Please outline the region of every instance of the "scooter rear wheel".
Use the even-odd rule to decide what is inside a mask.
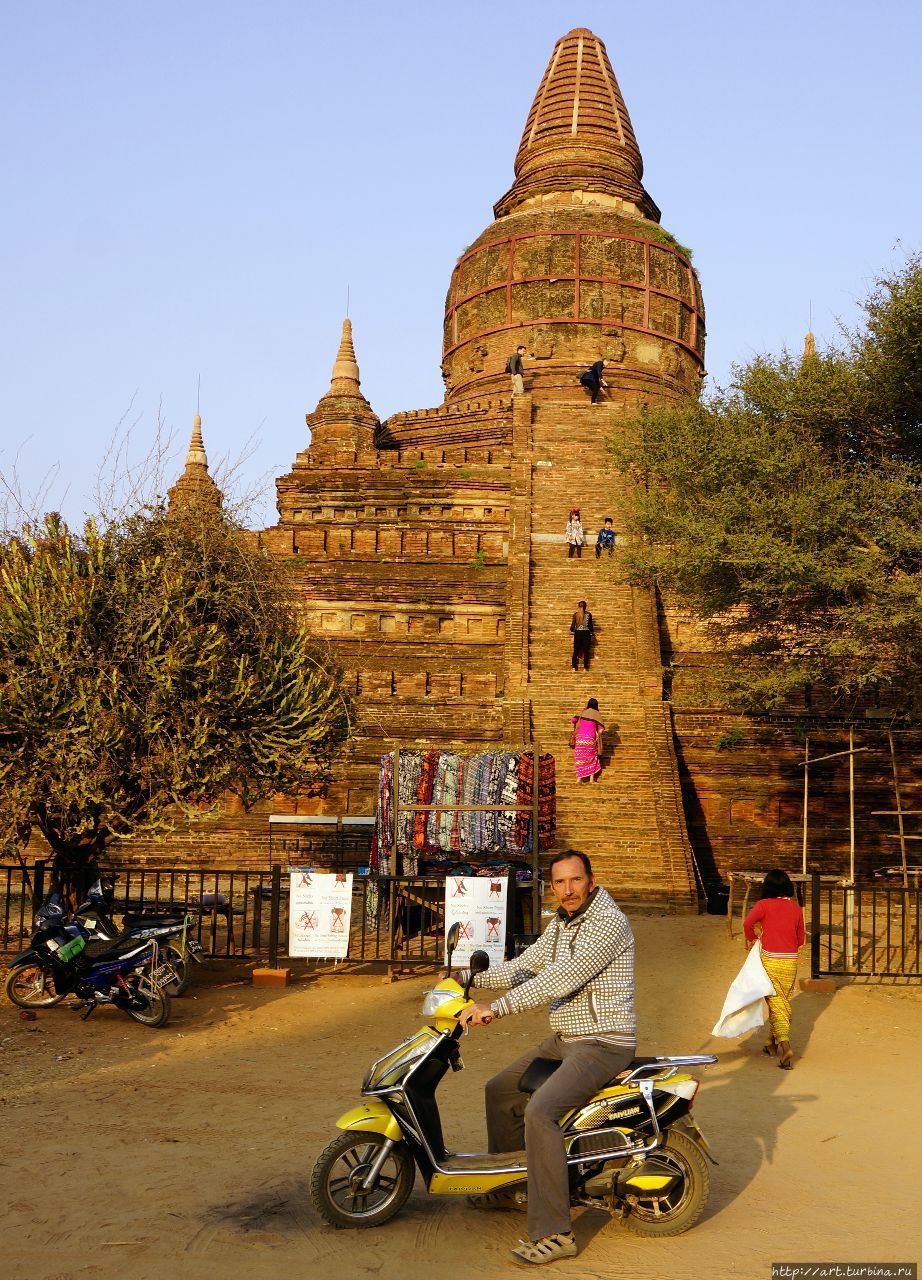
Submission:
[[[143,1002],[142,1008],[127,1008],[126,1011],[132,1019],[146,1026],[157,1028],[166,1024],[170,1014],[170,999],[166,989],[158,989],[144,976],[128,979],[133,995]]]
[[[365,1228],[379,1226],[397,1214],[409,1197],[414,1182],[415,1168],[411,1155],[403,1143],[398,1143],[387,1153],[373,1187],[365,1191],[362,1184],[386,1140],[382,1135],[372,1132],[345,1131],[329,1143],[316,1162],[311,1179],[311,1198],[317,1211],[326,1222],[337,1228]]]
[[[682,1175],[682,1183],[668,1198],[628,1198],[622,1224],[635,1234],[648,1237],[677,1235],[686,1231],[698,1220],[706,1205],[709,1194],[709,1173],[706,1160],[697,1143],[684,1133],[671,1129],[664,1145],[654,1152],[657,1161],[671,1166]]]

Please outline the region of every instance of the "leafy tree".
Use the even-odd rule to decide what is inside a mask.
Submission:
[[[103,531],[90,521],[78,536],[54,514],[0,542],[0,841],[22,844],[36,827],[50,845],[62,880],[82,880],[111,840],[169,829],[181,814],[206,814],[226,792],[240,797],[246,806],[277,792],[305,793],[326,781],[333,753],[347,732],[349,709],[335,669],[298,620],[294,596],[257,540],[216,511],[194,506],[141,512]]]
[[[917,257],[898,274],[880,281],[864,304],[865,323],[838,347],[819,354],[759,358],[735,371],[730,387],[700,402],[650,406],[611,444],[617,467],[634,480],[622,572],[632,584],[662,584],[679,604],[706,624],[715,648],[726,660],[713,669],[728,703],[752,710],[777,709],[791,693],[807,684],[820,684],[844,702],[875,691],[896,695],[909,709],[922,696],[922,263]]]

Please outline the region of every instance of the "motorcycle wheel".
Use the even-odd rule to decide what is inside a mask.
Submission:
[[[56,994],[50,971],[39,965],[24,965],[9,971],[4,986],[6,996],[13,1004],[26,1009],[47,1008],[58,1004],[65,996]]]
[[[165,989],[171,997],[178,997],[183,995],[189,987],[191,977],[190,969],[183,951],[177,947],[169,944],[160,948],[161,954],[164,962],[169,963],[177,975],[177,981],[169,984]]]
[[[682,1184],[666,1199],[647,1199],[631,1196],[624,1201],[625,1213],[621,1220],[624,1226],[636,1235],[650,1237],[678,1235],[686,1231],[698,1220],[706,1205],[709,1193],[709,1173],[706,1159],[697,1144],[683,1133],[671,1129],[667,1136],[665,1144],[653,1153],[658,1161],[671,1165],[682,1175]]]
[[[378,1133],[346,1131],[329,1143],[316,1162],[311,1179],[311,1198],[317,1211],[326,1222],[337,1228],[365,1228],[379,1226],[397,1214],[409,1197],[415,1179],[415,1167],[411,1156],[403,1142],[392,1147],[385,1159],[374,1187],[366,1192],[360,1186],[386,1139]]]
[[[143,1009],[126,1009],[129,1016],[146,1026],[161,1027],[168,1021],[170,1013],[170,999],[166,989],[155,988],[147,977],[141,976],[128,980],[132,993],[145,1002]]]

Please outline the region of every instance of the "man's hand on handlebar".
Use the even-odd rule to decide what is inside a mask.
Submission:
[[[463,1009],[458,1016],[458,1020],[464,1027],[486,1025],[493,1021],[495,1014],[489,1005],[473,1002]]]

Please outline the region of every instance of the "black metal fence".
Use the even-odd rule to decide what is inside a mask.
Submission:
[[[114,916],[192,913],[193,935],[211,957],[244,959],[265,958],[273,966],[289,958],[289,884],[281,867],[263,871],[124,868],[115,873]],[[348,960],[353,961],[383,961],[396,966],[441,963],[443,953],[444,877],[373,877],[354,874]],[[29,945],[34,910],[41,902],[49,882],[48,870],[41,860],[31,867],[0,865],[0,954],[13,954]]]
[[[919,934],[922,910],[918,877],[910,888],[877,882],[832,885],[822,883],[819,875],[812,876],[810,924],[811,970],[813,976],[860,976],[878,978],[922,978],[922,939]]]

